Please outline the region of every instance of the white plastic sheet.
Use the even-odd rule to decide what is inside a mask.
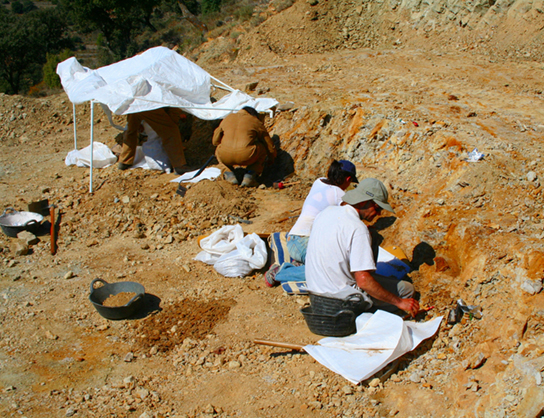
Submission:
[[[163,171],[169,173],[172,171],[170,161],[163,147],[161,138],[156,133],[145,121],[143,124],[145,133],[147,134],[147,139],[140,148],[138,146],[133,166],[133,168],[139,168]]]
[[[215,180],[221,173],[221,169],[214,167],[209,167],[204,170],[201,174],[196,177],[194,177],[198,170],[193,171],[185,173],[181,176],[170,181],[172,182],[181,183],[179,182],[188,183],[197,183],[203,180]]]
[[[166,107],[175,107],[183,109],[201,119],[208,120],[219,119],[248,105],[253,107],[258,111],[265,111],[279,103],[273,98],[254,98],[242,92],[229,88],[231,93],[214,103],[210,100],[211,82],[212,78],[207,72],[178,53],[165,47],[155,47],[131,58],[94,70],[82,66],[74,56],[58,64],[57,71],[63,87],[72,103],[79,104],[89,101],[94,101],[106,105],[114,114],[123,115]]]
[[[112,152],[107,145],[99,142],[95,142],[93,152],[92,150],[93,158],[93,168],[104,168],[109,166],[117,161],[117,157]],[[80,150],[73,150],[68,153],[65,159],[65,163],[67,166],[74,165],[81,167],[90,167],[91,157],[91,146],[89,146]]]
[[[352,383],[356,384],[372,376],[388,364],[408,352],[413,350],[425,339],[429,338],[436,333],[442,320],[441,316],[424,323],[404,321],[398,316],[384,311],[378,310],[375,314],[365,313],[356,318],[357,333],[351,336],[338,338],[330,337],[319,340],[319,346],[310,345],[303,347],[313,358],[326,367],[341,375]]]

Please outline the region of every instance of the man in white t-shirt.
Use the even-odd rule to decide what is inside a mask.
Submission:
[[[384,277],[373,274],[376,269],[371,244],[371,239],[368,229],[362,220],[372,221],[383,209],[394,212],[388,201],[388,193],[383,183],[376,179],[369,178],[361,181],[356,188],[347,192],[342,198],[343,202],[341,206],[331,206],[322,211],[315,219],[310,236],[306,258],[305,272],[308,290],[321,294],[336,295],[343,298],[346,294],[363,291],[370,296],[375,307],[380,309],[392,311],[400,309],[415,316],[420,308],[418,302],[412,298],[414,291],[413,285],[408,282]]]

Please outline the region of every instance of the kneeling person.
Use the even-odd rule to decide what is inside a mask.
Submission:
[[[305,272],[308,289],[316,293],[345,294],[351,290],[366,292],[371,298],[375,307],[389,311],[394,311],[398,308],[415,316],[420,308],[418,302],[412,298],[414,291],[413,285],[408,282],[384,277],[374,274],[376,267],[371,246],[371,238],[367,227],[361,220],[372,221],[383,209],[394,212],[388,201],[388,194],[386,188],[379,180],[370,178],[361,181],[356,188],[344,193],[342,206],[331,206],[322,211],[315,219],[310,236],[307,253]]]
[[[261,175],[267,159],[269,164],[273,163],[277,154],[275,147],[264,125],[258,117],[258,113],[254,108],[247,106],[239,111],[226,116],[214,132],[212,144],[217,147],[216,152],[216,158],[230,170],[224,173],[225,179],[233,184],[239,184],[234,172],[234,167],[239,166],[247,169],[241,184],[242,187],[253,187],[258,186],[257,177]]]

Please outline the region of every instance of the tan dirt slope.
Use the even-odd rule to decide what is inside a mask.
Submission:
[[[175,193],[174,175],[138,170],[119,171],[114,167],[94,171],[95,193],[88,194],[89,170],[64,165],[64,157],[74,147],[71,105],[63,93],[40,99],[1,95],[0,100],[0,194],[3,206],[24,210],[29,202],[45,198],[58,206],[59,227],[58,252],[52,256],[46,227],[27,254],[19,240],[0,235],[0,410],[2,416],[233,417],[387,417],[538,417],[543,415],[544,321],[542,282],[544,275],[542,170],[544,69],[536,47],[540,2],[499,2],[471,17],[465,27],[449,17],[459,2],[363,2],[301,1],[272,17],[245,37],[236,61],[202,65],[213,75],[238,89],[258,80],[255,93],[277,98],[285,109],[266,122],[281,148],[280,159],[265,177],[267,184],[295,170],[293,179],[302,181],[287,189],[239,189],[221,180],[193,185],[183,199]],[[410,276],[420,294],[421,304],[436,306],[423,320],[448,313],[459,298],[482,308],[482,320],[466,318],[454,327],[443,323],[437,336],[402,358],[397,368],[355,387],[305,354],[252,344],[254,338],[306,344],[320,340],[307,329],[299,310],[308,300],[265,287],[262,270],[244,278],[226,278],[193,258],[198,252],[197,237],[244,218],[245,232],[288,231],[314,178],[323,175],[332,158],[354,160],[361,177],[376,176],[388,185],[396,215],[384,214],[375,224],[386,244],[400,247],[408,256],[414,269]],[[134,320],[108,321],[100,317],[88,300],[90,282],[98,277],[110,282],[133,280],[146,286],[145,311]],[[368,43],[349,30],[350,45],[343,33],[348,13],[358,13],[357,25],[373,20],[378,23],[395,11],[419,22],[401,42]],[[197,124],[187,145],[188,161],[201,165],[213,151],[210,134],[214,124]],[[484,20],[501,13],[507,18],[498,21],[489,42],[463,43],[458,27],[474,35]],[[113,147],[116,132],[98,108],[95,117],[95,139]],[[77,106],[79,147],[89,144],[89,106]],[[528,50],[500,52],[493,47],[492,39],[512,39],[516,33]],[[465,161],[475,147],[486,156],[478,162]],[[418,29],[435,16],[434,32]],[[404,35],[409,25],[398,17]],[[376,40],[383,39],[384,31],[377,31]],[[213,40],[207,45],[212,56]]]

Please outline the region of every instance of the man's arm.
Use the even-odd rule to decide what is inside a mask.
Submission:
[[[273,163],[277,155],[277,151],[271,138],[266,130],[264,128],[263,139],[268,152],[269,157]]]
[[[212,140],[212,144],[215,146],[218,146],[221,142],[223,135],[223,130],[221,126],[219,126],[215,129]]]
[[[419,304],[415,299],[411,298],[403,299],[384,289],[373,277],[368,271],[356,271],[354,275],[358,287],[363,290],[376,299],[393,305],[404,311],[408,312],[413,316],[415,316],[419,310]]]

